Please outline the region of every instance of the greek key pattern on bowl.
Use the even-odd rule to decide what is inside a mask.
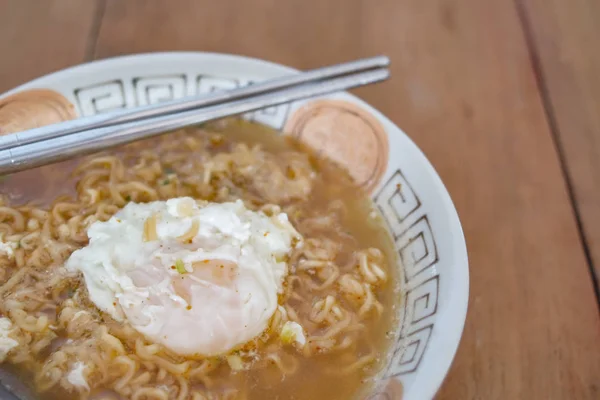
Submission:
[[[100,84],[77,89],[73,92],[76,98],[82,115],[89,116],[109,111],[112,111],[128,107],[123,83],[120,79]]]
[[[411,373],[416,371],[426,350],[433,331],[435,315],[438,308],[439,283],[440,277],[435,268],[439,260],[438,251],[428,217],[421,209],[421,201],[401,171],[397,170],[382,187],[375,197],[375,201],[381,212],[393,235],[399,260],[404,270],[404,299],[401,310],[401,327],[397,345],[386,372],[386,377],[392,377]]]
[[[188,96],[211,93],[216,91],[227,90],[252,84],[250,80],[233,79],[201,75],[174,74],[170,75],[142,76],[135,77],[130,80],[118,80],[100,83],[75,89],[74,94],[82,116],[89,116],[131,107],[148,105],[182,98]],[[286,121],[290,107],[289,104],[267,108],[244,114],[244,118],[265,124],[277,129],[281,129]]]
[[[173,75],[175,76],[153,77],[148,77],[134,78],[133,83],[137,102],[140,106],[159,103],[181,98],[186,95],[186,80],[185,75]]]

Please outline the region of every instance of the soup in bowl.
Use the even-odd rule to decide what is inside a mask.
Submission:
[[[290,105],[174,132],[93,155],[7,176],[1,182],[0,225],[0,358],[3,368],[14,372],[42,399],[262,399],[266,398],[327,399],[401,398],[423,398],[434,394],[446,370],[458,343],[466,309],[466,256],[460,225],[445,190],[422,156],[408,140],[408,159],[434,175],[422,186],[429,197],[419,197],[402,169],[394,169],[398,140],[378,113],[343,95],[302,104]],[[87,81],[97,67],[108,77],[124,71],[118,59],[79,67],[52,75],[19,89],[0,104],[13,130],[69,118],[164,100],[164,95],[222,88],[245,82],[201,74],[166,75],[158,61],[153,77],[101,82]],[[262,62],[204,54],[204,67],[243,64],[250,74],[263,66]],[[438,269],[444,256],[452,267],[446,287]],[[188,60],[188,68],[194,69],[193,54],[169,55]],[[436,241],[433,225],[441,235],[451,233],[447,240]],[[438,199],[437,208],[423,212],[432,199]],[[427,358],[438,365],[426,372]]]

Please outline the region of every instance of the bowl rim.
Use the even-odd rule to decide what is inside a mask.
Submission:
[[[449,226],[455,231],[452,246],[456,253],[453,258],[453,264],[457,264],[452,285],[452,295],[449,302],[445,307],[453,310],[454,328],[444,333],[445,349],[442,354],[436,354],[437,361],[428,365],[429,374],[426,380],[416,379],[413,384],[418,388],[418,397],[425,399],[433,398],[446,378],[459,347],[464,330],[468,309],[470,285],[468,254],[464,232],[455,206],[445,185],[430,161],[405,131],[374,107],[355,95],[344,91],[344,93],[388,125],[393,127],[407,139],[413,149],[423,160],[435,185],[442,189],[438,194],[445,207],[449,212]],[[23,90],[38,88],[41,83],[46,84],[66,79],[73,74],[77,75],[95,70],[101,71],[105,67],[115,63],[124,63],[143,60],[152,61],[166,57],[177,58],[202,57],[211,62],[232,64],[234,68],[244,68],[250,76],[254,70],[260,76],[260,70],[266,68],[281,74],[302,72],[297,69],[283,64],[243,55],[215,52],[193,51],[161,51],[124,54],[101,59],[88,61],[51,72],[23,83],[1,94],[0,99]]]

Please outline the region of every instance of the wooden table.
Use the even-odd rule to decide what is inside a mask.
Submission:
[[[438,396],[442,399],[600,399],[600,323],[598,303],[598,277],[600,270],[600,1],[588,0],[258,0],[254,1],[154,0],[0,0],[0,92],[40,75],[78,63],[126,53],[171,50],[195,50],[237,53],[271,60],[304,69],[384,52],[392,58],[392,81],[356,93],[381,110],[413,137],[436,167],[455,201],[466,235],[470,258],[471,296],[465,331],[455,362]]]

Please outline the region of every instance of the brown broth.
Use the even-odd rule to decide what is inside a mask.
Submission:
[[[396,282],[399,282],[396,257],[389,234],[367,195],[351,183],[345,171],[295,141],[264,126],[253,123],[238,121],[207,125],[209,130],[224,133],[227,142],[246,143],[251,146],[259,145],[270,153],[277,155],[292,151],[312,152],[311,161],[319,175],[315,181],[310,197],[298,206],[302,212],[316,214],[328,212],[332,200],[340,199],[347,209],[340,219],[340,224],[349,236],[335,261],[342,264],[351,258],[353,251],[371,247],[380,249],[385,255],[388,280],[378,289],[376,297],[383,307],[380,319],[365,319],[364,341],[372,346],[377,355],[377,362],[342,377],[329,370],[354,362],[371,349],[359,345],[354,353],[345,352],[304,357],[291,347],[282,349],[284,355],[298,359],[298,368],[293,375],[281,377],[273,368],[254,369],[233,373],[224,364],[219,367],[216,374],[229,374],[228,386],[246,388],[248,400],[269,399],[324,400],[360,398],[365,395],[377,374],[387,361],[387,356],[397,322],[397,308],[400,296]],[[74,196],[76,179],[69,173],[80,161],[74,160],[12,175],[0,182],[0,192],[7,197],[10,206],[29,203],[47,207],[59,195]],[[158,154],[162,149],[154,147],[160,140],[151,140],[136,144],[128,150],[117,150],[117,154],[131,154],[141,148],[154,148]],[[58,389],[46,393],[42,398],[66,398],[64,391]],[[212,151],[217,152],[227,150],[229,146],[226,142],[223,146],[216,146]],[[263,354],[259,347],[258,354]],[[100,393],[102,389],[94,391]]]

